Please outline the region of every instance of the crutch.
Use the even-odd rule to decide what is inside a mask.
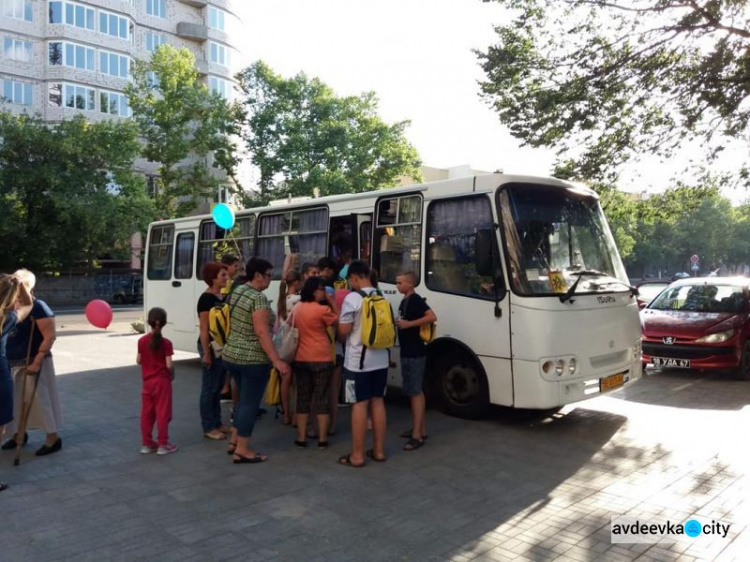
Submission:
[[[26,380],[28,376],[28,368],[30,361],[30,354],[33,340],[35,325],[35,320],[31,317],[31,327],[24,371],[22,375],[22,397],[20,419],[17,429],[16,436],[16,449],[14,461],[14,466],[18,466],[20,463],[21,448],[25,439],[25,435],[29,416],[35,397],[39,381],[40,372],[33,373],[34,382],[31,396],[27,405],[26,398]]]

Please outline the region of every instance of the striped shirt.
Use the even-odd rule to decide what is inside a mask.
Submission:
[[[229,303],[231,311],[230,318],[230,333],[222,353],[222,358],[230,363],[239,364],[269,364],[270,360],[262,348],[259,338],[255,332],[252,315],[256,310],[268,309],[270,314],[270,303],[264,294],[247,285],[242,285],[234,290],[229,299]]]

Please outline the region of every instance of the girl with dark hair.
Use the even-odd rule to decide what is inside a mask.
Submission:
[[[13,385],[10,367],[6,355],[6,343],[9,335],[18,323],[24,320],[30,314],[33,304],[32,298],[26,287],[15,275],[0,274],[0,439],[2,439],[6,424],[13,420],[13,408],[14,396]],[[0,481],[0,491],[7,489],[8,485]]]
[[[294,309],[294,323],[299,332],[299,344],[295,357],[294,368],[297,392],[297,417],[298,437],[294,443],[299,447],[307,447],[307,425],[311,410],[317,414],[319,436],[318,447],[323,448],[328,446],[327,437],[331,405],[330,401],[331,393],[330,385],[334,365],[333,360],[331,329],[338,323],[338,309],[334,297],[326,292],[324,279],[317,277],[311,277],[305,283],[301,292],[301,301]]]
[[[269,301],[263,293],[268,287],[273,276],[273,264],[261,258],[252,258],[246,263],[247,282],[235,289],[229,297],[231,331],[222,352],[225,366],[235,380],[239,393],[239,399],[235,412],[231,441],[228,450],[235,464],[248,463],[258,463],[268,460],[266,456],[250,448],[250,442],[259,407],[269,378],[271,367],[275,367],[282,377],[290,376],[291,370],[288,364],[281,360],[273,344],[271,335],[273,320]]]
[[[171,341],[163,337],[162,330],[167,322],[167,314],[163,308],[151,308],[147,317],[147,323],[151,328],[151,332],[138,340],[138,353],[136,361],[141,367],[143,381],[142,394],[141,425],[142,441],[141,454],[155,453],[165,455],[175,452],[178,448],[176,444],[169,442],[168,425],[172,416],[172,382],[174,375],[172,359],[173,347]],[[158,432],[158,443],[153,440],[153,428],[155,422]]]
[[[200,297],[197,304],[197,310],[199,321],[199,331],[198,352],[202,358],[202,378],[201,391],[199,403],[202,428],[204,437],[215,440],[224,440],[230,429],[222,424],[221,413],[221,391],[224,381],[224,366],[220,357],[216,357],[211,347],[212,339],[209,328],[209,318],[211,309],[223,303],[222,290],[227,284],[229,277],[226,265],[218,262],[209,262],[203,267],[202,278],[208,287]]]

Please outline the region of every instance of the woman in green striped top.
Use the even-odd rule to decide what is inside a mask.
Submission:
[[[290,375],[290,366],[281,360],[273,344],[271,334],[271,311],[269,301],[262,292],[268,287],[273,275],[273,265],[262,258],[251,258],[246,265],[247,282],[233,291],[229,298],[230,310],[230,333],[222,353],[224,365],[235,381],[240,399],[235,408],[234,424],[229,450],[235,464],[264,462],[268,457],[250,449],[250,441],[261,400],[273,365],[282,375]]]

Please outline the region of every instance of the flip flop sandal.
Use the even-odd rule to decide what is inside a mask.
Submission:
[[[253,457],[248,457],[242,456],[235,454],[233,461],[234,464],[253,464],[265,462],[268,459],[257,452]]]
[[[324,449],[328,448],[328,441],[318,441],[318,449]]]
[[[356,464],[351,461],[351,453],[346,455],[342,456],[338,459],[338,464],[345,466],[356,468],[361,468],[365,466],[365,463]]]
[[[411,429],[408,429],[400,434],[400,437],[406,439],[411,439],[412,437],[412,433],[413,433]],[[428,435],[424,435],[421,439],[427,439]]]
[[[300,440],[295,439],[294,442],[295,445],[299,448],[306,448],[307,446],[307,441],[303,440],[302,441]]]
[[[410,438],[404,446],[403,449],[407,451],[412,451],[424,446],[425,442],[424,439],[420,440],[412,438]]]
[[[227,446],[227,454],[229,455],[233,455],[236,449],[237,445],[236,443],[232,443],[230,442]]]
[[[381,458],[377,458],[374,453],[374,449],[368,449],[366,452],[366,456],[376,462],[386,462],[387,458],[388,457]]]
[[[218,440],[226,440],[226,434],[220,432],[218,433],[214,433],[208,432],[203,434],[204,438],[220,441]]]

